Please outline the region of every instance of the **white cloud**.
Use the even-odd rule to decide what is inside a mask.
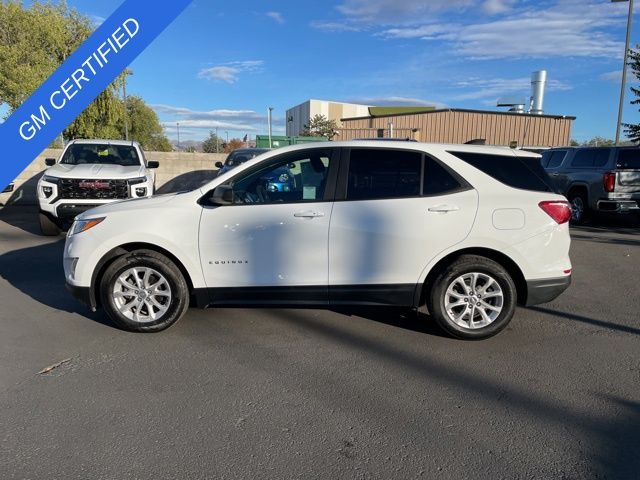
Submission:
[[[441,102],[427,100],[419,98],[402,96],[388,95],[390,96],[364,97],[359,97],[348,100],[346,102],[366,105],[379,106],[433,106],[437,108],[446,108],[445,104]]]
[[[483,10],[488,13],[493,15],[503,13],[509,11],[512,7],[515,2],[514,0],[485,0],[482,6]]]
[[[524,99],[530,97],[530,91],[531,79],[528,77],[508,79],[500,78],[488,79],[474,78],[476,77],[454,83],[455,89],[464,89],[465,93],[458,94],[451,97],[455,100],[487,100],[481,103],[490,104],[495,102],[499,97],[506,96],[520,95]],[[570,85],[558,80],[552,79],[547,81],[546,91],[566,91],[572,88]]]
[[[162,125],[168,128],[175,127],[178,121],[181,128],[200,129],[210,130],[216,128],[229,130],[251,132],[264,130],[267,122],[267,118],[266,114],[260,114],[252,110],[238,110],[220,109],[199,111],[184,107],[180,107],[163,104],[152,104],[151,106],[158,114],[162,119]],[[284,125],[284,120],[280,118],[276,118],[272,121],[275,126],[279,126]]]
[[[281,12],[274,11],[270,11],[265,14],[265,15],[270,18],[276,22],[280,24],[284,24],[285,22],[284,18]]]
[[[253,60],[251,61],[240,61],[230,62],[220,65],[200,70],[198,74],[198,78],[216,81],[220,81],[232,84],[236,82],[240,73],[248,72],[252,73],[260,71],[264,64],[263,60]]]
[[[358,32],[363,30],[363,28],[346,22],[330,22],[314,21],[310,23],[311,27],[316,29],[321,30],[328,32]]]
[[[620,83],[622,79],[622,73],[621,69],[617,69],[619,70],[615,70],[601,74],[599,77],[599,79],[604,81]],[[627,82],[631,83],[639,81],[635,77],[632,69],[627,67]]]
[[[328,24],[335,28],[324,28],[331,31],[350,29],[373,30],[375,35],[391,39],[404,39],[415,38],[440,41],[448,45],[456,54],[475,59],[577,57],[620,57],[624,49],[622,43],[611,32],[612,28],[623,29],[626,17],[625,5],[595,0],[559,0],[544,2],[517,2],[513,0],[434,0],[427,2],[420,0],[344,0],[338,9],[344,18]],[[467,15],[457,15],[455,22],[447,21],[451,16],[443,17],[446,10],[463,12]],[[321,21],[315,25],[324,25]]]

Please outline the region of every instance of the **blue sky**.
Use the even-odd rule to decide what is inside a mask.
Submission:
[[[181,139],[202,139],[216,125],[222,138],[227,130],[231,137],[266,133],[266,107],[274,106],[275,133],[283,132],[285,109],[312,98],[382,105],[391,104],[431,104],[462,108],[493,109],[499,96],[529,96],[531,71],[548,69],[549,79],[545,108],[547,113],[577,116],[572,136],[582,141],[596,135],[614,137],[620,76],[628,4],[597,0],[332,0],[308,2],[251,0],[241,2],[196,0],[131,66],[134,74],[129,80],[129,92],[143,97],[158,113],[170,138],[176,138],[176,121],[181,123]],[[118,6],[118,1],[73,0],[68,3],[99,22]],[[625,111],[625,122],[640,122],[638,110],[629,104]],[[632,46],[640,41],[640,24],[636,23]],[[148,2],[160,8],[161,2]]]

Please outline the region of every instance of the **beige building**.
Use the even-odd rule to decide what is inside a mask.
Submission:
[[[365,105],[354,104],[311,99],[286,111],[286,136],[297,136],[301,134],[305,127],[315,115],[322,115],[329,120],[335,120],[341,127],[341,119],[352,117],[363,117],[369,115],[369,106]]]
[[[400,138],[410,138],[423,142],[448,143],[463,143],[477,139],[485,139],[487,145],[500,145],[507,146],[514,143],[521,147],[544,147],[565,146],[570,144],[572,124],[576,117],[551,115],[535,115],[523,113],[458,109],[426,109],[421,112],[399,113],[375,116],[368,113],[358,118],[342,118],[340,132],[333,140],[349,140],[359,138],[391,137]]]

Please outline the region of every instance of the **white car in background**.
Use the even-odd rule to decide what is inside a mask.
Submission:
[[[75,140],[68,143],[59,160],[51,158],[45,160],[48,168],[38,182],[37,192],[40,209],[40,224],[43,235],[57,235],[71,225],[75,216],[87,210],[103,204],[125,199],[149,197],[153,195],[155,187],[155,175],[152,169],[159,167],[158,162],[146,161],[143,151],[138,142],[110,140]]]
[[[353,141],[303,145],[280,149],[250,160],[194,191],[102,206],[79,215],[68,234],[64,254],[64,268],[68,290],[93,308],[102,307],[120,327],[135,331],[149,332],[162,330],[181,318],[191,303],[198,306],[297,305],[324,307],[335,305],[389,305],[417,308],[426,303],[432,318],[449,334],[464,339],[485,338],[502,330],[512,318],[517,304],[531,305],[552,301],[571,284],[569,220],[571,212],[565,197],[555,193],[537,155],[504,148],[462,145],[438,145],[398,142]],[[285,167],[294,178],[289,189],[267,189],[274,173]]]

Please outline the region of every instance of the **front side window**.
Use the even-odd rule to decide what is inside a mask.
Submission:
[[[95,164],[129,166],[140,166],[141,162],[138,156],[136,148],[130,145],[92,144],[87,144],[77,143],[69,146],[65,152],[60,163],[70,165]]]
[[[390,198],[403,198],[419,196],[421,188],[422,166],[422,154],[418,152],[386,149],[352,149],[350,157],[346,200],[366,200]]]
[[[331,150],[317,149],[287,155],[274,163],[270,162],[268,166],[234,178],[231,183],[234,195],[234,204],[264,204],[314,202],[323,201],[331,158]]]

